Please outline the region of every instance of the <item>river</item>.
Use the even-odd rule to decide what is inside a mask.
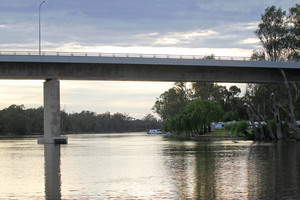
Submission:
[[[38,145],[35,139],[0,139],[0,199],[134,199],[250,199],[300,199],[300,142],[257,143],[250,141],[209,138],[199,141],[183,141],[148,135],[144,133],[128,133],[124,134],[99,134],[67,135],[69,144],[65,145]]]

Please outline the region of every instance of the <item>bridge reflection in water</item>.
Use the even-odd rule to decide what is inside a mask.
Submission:
[[[61,199],[61,172],[60,149],[60,145],[50,144],[44,144],[44,156],[45,162],[44,166],[45,170],[44,174],[45,176],[45,199]]]

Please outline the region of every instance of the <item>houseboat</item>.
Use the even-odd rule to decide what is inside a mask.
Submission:
[[[148,131],[147,129],[147,134],[162,134],[162,130],[160,129],[149,129]]]

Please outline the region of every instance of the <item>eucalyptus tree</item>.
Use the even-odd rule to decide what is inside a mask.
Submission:
[[[288,18],[288,22],[293,25],[290,28],[290,38],[292,42],[291,49],[292,47],[292,52],[290,56],[290,59],[299,61],[300,59],[300,4],[296,4],[294,7],[290,8]]]
[[[254,52],[252,59],[264,59],[272,61],[297,60],[299,61],[299,51],[300,47],[299,40],[299,32],[300,10],[300,5],[296,4],[295,6],[290,9],[288,14],[280,8],[276,8],[275,6],[268,7],[263,15],[261,15],[261,22],[258,26],[258,28],[255,32],[261,43],[263,48],[263,50],[259,52]],[[286,121],[288,125],[294,132],[297,138],[300,139],[300,130],[296,123],[295,114],[294,114],[296,105],[299,99],[300,93],[300,83],[289,83],[285,73],[284,69],[279,69],[280,74],[282,75],[282,79],[283,85],[281,86],[283,94],[285,94],[284,98],[279,98],[278,92],[273,92],[275,93],[269,98],[273,100],[274,110],[278,109],[278,107],[286,113]]]
[[[244,98],[245,104],[250,121],[251,122],[256,139],[260,139],[262,140],[266,139],[270,139],[272,140],[276,138],[282,138],[281,130],[280,125],[280,118],[279,113],[274,112],[272,107],[273,103],[272,100],[273,86],[269,84],[247,84],[246,91]],[[269,122],[269,120],[273,119],[275,115],[275,114],[279,114],[275,118],[278,119],[279,125],[279,130],[277,126],[277,136],[274,135],[272,128]],[[270,138],[266,137],[262,127],[262,123],[263,121],[266,125],[268,129],[269,135]],[[254,120],[258,122],[258,125],[260,133],[259,135],[254,124]]]
[[[258,28],[255,32],[256,36],[258,37],[267,56],[267,59],[273,61],[278,61],[286,59],[288,55],[286,51],[289,48],[288,37],[289,30],[286,24],[286,11],[284,11],[280,8],[276,8],[274,5],[265,9],[265,13],[261,17],[261,21],[258,26]]]

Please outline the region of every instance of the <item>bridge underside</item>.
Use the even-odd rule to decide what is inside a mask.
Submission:
[[[31,63],[7,62],[2,62],[0,65],[0,79],[48,79],[71,80],[97,80],[148,81],[183,81],[187,82],[194,81],[242,83],[278,83],[283,81],[281,74],[277,68],[234,67],[214,66],[198,66],[188,65],[184,66],[174,65],[126,64],[121,64],[95,63],[41,63],[35,62]],[[288,77],[288,81],[299,82],[300,80],[300,70],[296,69],[285,69],[286,76]]]

